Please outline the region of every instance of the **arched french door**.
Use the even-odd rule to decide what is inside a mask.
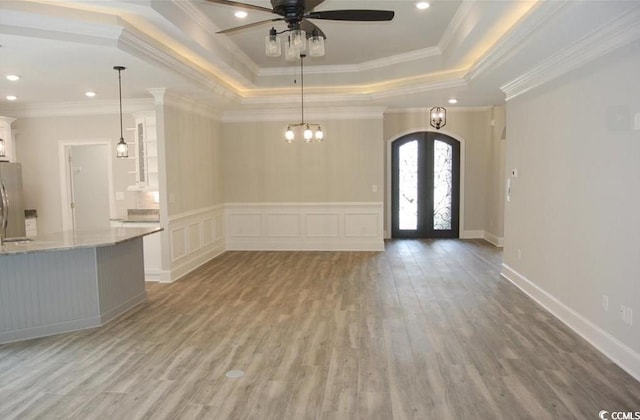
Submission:
[[[392,145],[392,236],[400,238],[459,238],[460,145],[457,140],[449,136],[435,132],[418,132],[406,135],[394,141]]]

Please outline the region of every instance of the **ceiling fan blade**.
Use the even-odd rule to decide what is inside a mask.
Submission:
[[[282,21],[285,19],[283,18],[272,18],[274,19],[270,19],[256,22],[236,27],[231,28],[224,30],[216,32],[218,34],[226,34],[238,31],[243,30],[257,26],[264,25],[262,24],[269,22]]]
[[[304,17],[306,18],[343,21],[391,21],[396,13],[392,11],[374,10],[332,10],[330,11],[323,11],[311,12]]]
[[[307,11],[311,11],[312,10],[319,5],[325,1],[326,0],[306,0],[305,3],[305,8]]]
[[[323,37],[325,39],[327,38],[323,31],[317,26],[313,23],[307,20],[303,20],[300,24],[300,29],[304,30],[306,32],[307,38],[311,37],[313,35],[313,31],[317,29],[318,35],[319,35]]]
[[[259,6],[228,0],[204,0],[208,2],[219,4],[231,6],[240,8],[256,10],[265,12],[272,13],[272,10],[270,9]]]

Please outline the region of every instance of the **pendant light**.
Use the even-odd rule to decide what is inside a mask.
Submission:
[[[128,146],[124,139],[123,134],[123,123],[122,104],[121,81],[121,71],[125,70],[126,68],[122,66],[114,66],[113,69],[118,71],[119,87],[119,97],[120,133],[121,135],[116,147],[116,158],[128,158]]]
[[[305,122],[304,113],[304,70],[303,61],[306,56],[304,53],[299,55],[300,60],[301,78],[301,123],[292,123],[287,126],[287,130],[285,132],[285,142],[292,143],[296,137],[293,128],[299,127],[303,127],[303,137],[306,143],[311,143],[314,139],[319,142],[324,141],[324,132],[319,124]]]
[[[446,125],[446,109],[443,107],[435,107],[430,109],[430,125],[436,129],[440,129]]]

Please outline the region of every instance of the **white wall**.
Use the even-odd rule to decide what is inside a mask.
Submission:
[[[640,127],[633,128],[635,115],[640,114],[640,42],[628,47],[548,84],[510,100],[507,105],[507,136],[506,169],[518,168],[519,176],[512,179],[511,202],[506,205],[505,226],[504,274],[514,281],[637,377],[640,377],[640,181]],[[620,305],[630,307],[634,313],[633,327],[621,321]],[[602,309],[603,294],[608,296],[609,311]]]
[[[126,214],[126,209],[135,207],[135,193],[126,192],[126,186],[135,183],[135,176],[127,173],[135,169],[133,160],[115,159],[115,145],[120,135],[119,119],[118,114],[109,115],[64,116],[29,118],[19,118],[11,125],[15,130],[15,144],[18,156],[23,168],[23,186],[26,208],[36,209],[38,213],[38,234],[62,231],[61,192],[59,170],[58,145],[59,141],[74,141],[111,139],[113,144],[112,151],[114,182],[114,192],[125,192],[125,201],[116,201],[117,214],[115,216]],[[124,114],[124,126],[133,127],[134,122],[130,115]],[[127,141],[133,141],[132,132],[128,131],[125,135]]]

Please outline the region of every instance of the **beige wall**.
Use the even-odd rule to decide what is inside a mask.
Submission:
[[[487,195],[488,188],[487,183],[492,170],[489,166],[498,164],[497,159],[494,161],[492,146],[493,127],[491,126],[492,110],[488,108],[476,110],[462,110],[448,109],[447,125],[439,131],[461,141],[462,155],[464,166],[461,192],[464,203],[464,212],[463,227],[464,231],[484,231],[487,227],[486,220],[493,219],[496,226],[501,225],[501,217],[498,210],[499,204],[488,206]],[[388,112],[384,114],[385,163],[385,177],[389,178],[389,161],[390,142],[406,134],[421,131],[435,131],[429,124],[429,116],[428,112],[416,110],[408,110],[404,112]],[[390,218],[388,214],[385,220],[385,231],[390,232]],[[386,196],[384,202],[389,203],[390,197]],[[496,214],[487,215],[488,211]],[[391,208],[387,205],[386,209]]]
[[[509,101],[507,105],[507,169],[518,168],[519,176],[512,180],[511,202],[506,205],[504,262],[555,299],[635,351],[636,361],[640,351],[640,263],[640,131],[633,129],[634,117],[640,114],[640,84],[637,79],[640,66],[640,43],[619,51],[549,84]],[[633,327],[623,324],[619,310],[621,304],[631,307],[635,315]],[[609,296],[609,312],[602,309],[602,295]]]
[[[164,104],[163,115],[157,124],[164,124],[164,137],[165,171],[168,199],[168,212],[169,216],[206,208],[223,203],[222,163],[221,158],[220,123],[213,117],[197,109],[190,109],[184,104],[170,102]]]
[[[504,232],[505,180],[506,182],[505,163],[506,131],[506,106],[499,106],[492,108],[492,118],[493,124],[491,131],[487,153],[487,166],[485,186],[486,186],[484,231],[495,238],[503,238]]]
[[[64,117],[19,118],[11,125],[16,132],[15,141],[18,161],[22,163],[25,200],[26,207],[36,209],[38,213],[38,233],[54,232],[62,230],[61,187],[59,171],[58,145],[60,141],[75,141],[111,139],[113,155],[114,192],[119,191],[125,192],[125,201],[116,202],[118,215],[126,214],[126,208],[135,206],[135,193],[126,191],[126,186],[135,184],[135,175],[127,173],[135,169],[133,160],[115,159],[115,145],[119,136],[119,116],[111,115]],[[133,127],[134,121],[130,115],[124,115],[124,125]],[[131,132],[125,132],[126,141],[132,141]]]
[[[266,202],[381,202],[383,198],[383,151],[380,146],[382,142],[382,119],[373,119],[321,121],[326,137],[324,142],[307,144],[300,139],[289,145],[283,141],[286,122],[223,123],[223,155],[225,203]],[[377,185],[377,192],[372,191],[372,185]]]

